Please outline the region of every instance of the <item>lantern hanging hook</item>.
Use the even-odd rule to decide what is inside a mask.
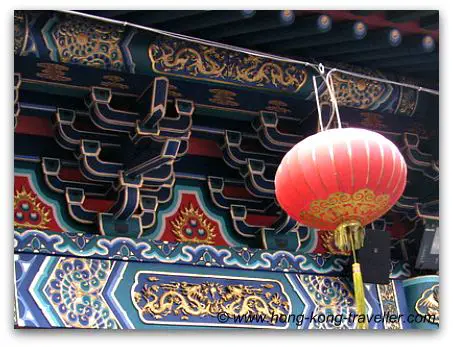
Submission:
[[[321,63],[319,63],[318,68],[319,73],[322,75],[324,75],[325,71],[325,68],[323,64]]]

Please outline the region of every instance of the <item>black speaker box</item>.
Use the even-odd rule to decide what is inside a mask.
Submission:
[[[361,267],[363,280],[366,283],[387,284],[389,283],[390,265],[390,236],[385,230],[377,230],[367,229],[365,232],[364,246],[358,251],[358,256]]]

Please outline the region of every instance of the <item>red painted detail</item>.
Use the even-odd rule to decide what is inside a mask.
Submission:
[[[392,225],[388,226],[388,230],[392,238],[398,239],[402,239],[406,234],[407,232],[413,228],[413,225],[408,221],[401,221],[399,217],[396,215],[393,216],[393,221]]]
[[[321,237],[318,237],[317,245],[316,246],[312,252],[313,253],[317,253],[322,254],[329,253],[327,249],[326,248],[323,244],[323,239],[322,241]],[[320,231],[317,232],[320,234]],[[308,241],[310,241],[309,239]]]
[[[188,154],[192,155],[203,156],[218,158],[222,158],[223,155],[218,145],[215,141],[197,138],[191,138],[189,142],[189,147]]]
[[[52,124],[50,120],[46,118],[33,116],[19,116],[17,119],[17,124],[15,129],[15,133],[22,134],[35,135],[49,137],[53,137],[54,133]]]
[[[90,198],[86,198],[82,206],[88,210],[99,212],[105,212],[109,211],[112,206],[114,205],[115,201],[111,200],[98,199]]]
[[[73,181],[86,182],[93,182],[84,177],[78,168],[65,167],[61,167],[59,175],[59,178],[63,180]]]
[[[278,216],[258,215],[251,214],[247,214],[247,216],[245,220],[247,224],[254,225],[256,225],[265,227],[269,227],[274,223],[275,223],[278,218]]]
[[[227,197],[235,198],[252,199],[257,199],[251,195],[244,187],[228,185],[224,186],[223,194]]]

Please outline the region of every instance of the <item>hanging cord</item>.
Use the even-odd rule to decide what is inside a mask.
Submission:
[[[336,96],[335,93],[335,89],[333,80],[329,70],[329,72],[326,76],[326,85],[329,90],[329,93],[331,98],[331,102],[333,106],[334,111],[336,115],[338,128],[342,128],[340,116],[339,109]]]
[[[317,106],[318,118],[319,123],[321,132],[324,131],[323,123],[322,118],[322,112],[320,103],[319,98],[317,83],[316,77],[314,74],[312,78],[313,82],[313,85],[315,93],[316,102]]]

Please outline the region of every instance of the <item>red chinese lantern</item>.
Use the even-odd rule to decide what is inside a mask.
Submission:
[[[403,157],[396,146],[382,135],[368,130],[355,128],[339,128],[320,132],[303,140],[292,148],[284,157],[275,175],[275,188],[277,200],[283,209],[294,219],[310,227],[327,230],[334,230],[335,243],[338,248],[345,251],[352,250],[354,257],[353,273],[356,298],[358,311],[366,311],[361,280],[360,266],[355,260],[355,250],[363,246],[364,231],[363,227],[385,214],[393,206],[403,193],[406,183],[407,168]]]

